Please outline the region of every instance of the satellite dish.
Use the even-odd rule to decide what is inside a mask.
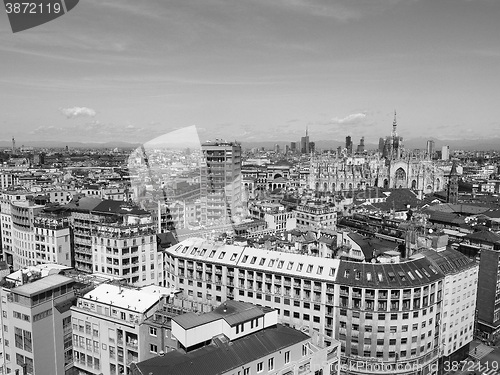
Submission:
[[[433,229],[431,229],[433,228],[429,229],[429,233],[432,234],[433,233]]]

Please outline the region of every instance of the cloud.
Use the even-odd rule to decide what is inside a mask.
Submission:
[[[68,119],[80,117],[93,117],[96,115],[96,111],[90,108],[84,107],[74,107],[70,108],[62,108],[60,109],[61,113],[65,115]]]
[[[363,113],[355,113],[346,116],[342,118],[336,117],[331,120],[333,123],[340,124],[351,124],[365,119],[367,114]]]

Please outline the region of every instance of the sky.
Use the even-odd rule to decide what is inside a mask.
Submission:
[[[118,141],[145,142],[168,132],[195,125],[202,140],[218,138],[242,141],[297,141],[308,127],[311,140],[341,140],[350,134],[355,142],[364,135],[367,143],[377,143],[379,137],[390,134],[395,110],[397,110],[398,134],[405,138],[432,137],[447,139],[500,138],[500,0],[143,0],[81,0],[72,11],[53,21],[26,31],[12,34],[6,13],[0,11],[0,141],[16,137],[16,142],[43,140],[94,142]]]

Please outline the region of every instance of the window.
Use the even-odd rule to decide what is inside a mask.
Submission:
[[[286,351],[284,356],[285,364],[288,364],[290,361],[290,351]]]
[[[158,350],[157,345],[153,344],[150,344],[150,352],[153,353],[157,353]]]
[[[236,259],[237,255],[237,253],[233,253],[230,259],[230,261],[234,261]]]
[[[219,259],[223,259],[226,253],[225,252],[221,252],[219,256]]]
[[[263,371],[263,362],[259,362],[258,364],[257,362],[257,372],[259,373]]]
[[[268,370],[270,371],[274,370],[274,358],[269,358],[268,361]]]
[[[157,328],[153,327],[150,327],[149,330],[149,332],[151,336],[155,336],[156,338],[157,334]]]

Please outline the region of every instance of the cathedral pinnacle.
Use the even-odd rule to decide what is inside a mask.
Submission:
[[[393,128],[392,132],[392,136],[395,137],[397,136],[397,125],[396,110],[394,112]]]

